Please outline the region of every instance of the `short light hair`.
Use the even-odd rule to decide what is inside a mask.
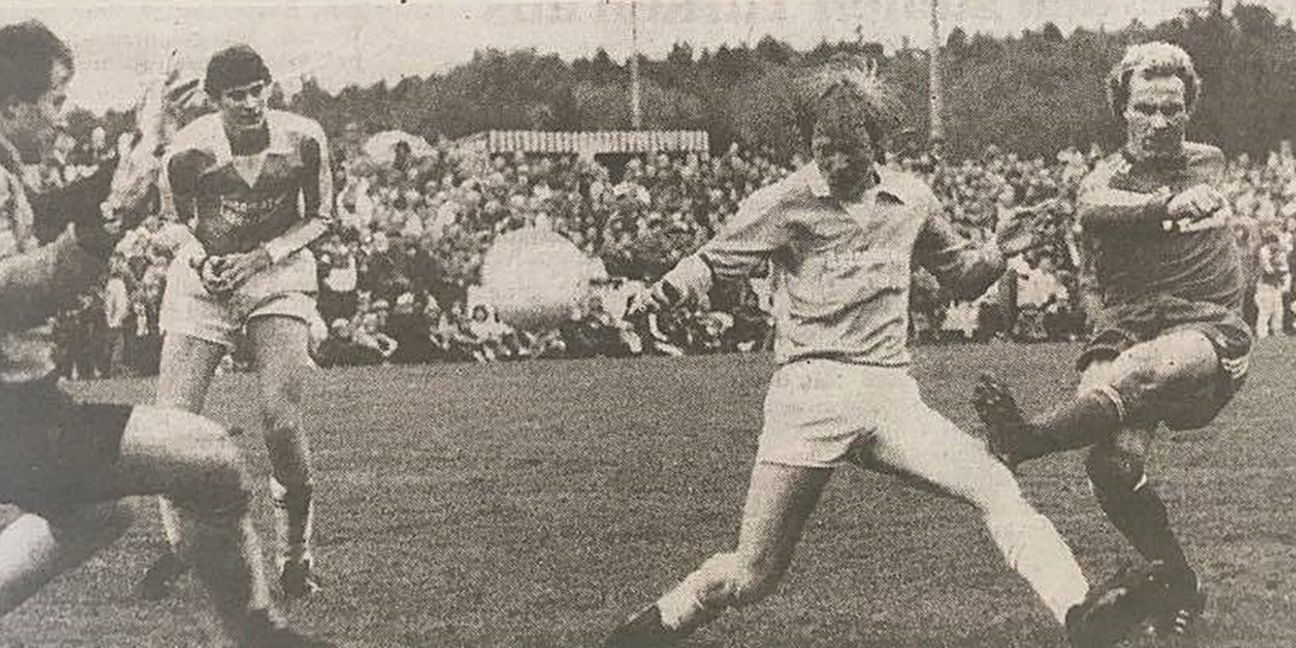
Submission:
[[[901,121],[901,104],[890,86],[881,79],[874,63],[857,56],[837,54],[823,64],[809,71],[800,81],[797,96],[797,127],[804,145],[808,148],[812,140],[816,124],[821,120],[856,122],[868,133],[881,157],[883,144],[891,134],[897,131]]]
[[[1185,92],[1185,109],[1190,115],[1195,108],[1200,88],[1200,79],[1187,52],[1178,46],[1164,42],[1151,42],[1128,47],[1120,62],[1115,65],[1109,74],[1107,90],[1109,106],[1114,118],[1121,122],[1128,103],[1130,83],[1136,73],[1146,80],[1161,78],[1178,77],[1183,81]]]

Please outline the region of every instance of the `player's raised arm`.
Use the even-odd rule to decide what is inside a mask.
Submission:
[[[276,263],[313,242],[327,231],[334,218],[334,196],[327,140],[323,130],[318,124],[311,122],[311,127],[300,143],[300,152],[304,165],[302,189],[303,207],[302,220],[291,227],[281,235],[264,243],[263,247],[269,255],[272,263]]]
[[[1111,159],[1102,162],[1082,181],[1077,198],[1077,215],[1082,228],[1101,229],[1114,227],[1157,228],[1169,216],[1168,205],[1173,197],[1168,188],[1146,193],[1124,190],[1111,186],[1119,163]]]
[[[984,293],[1002,274],[1005,268],[1004,254],[1020,252],[1019,244],[1014,241],[1018,231],[1012,230],[1012,242],[1004,239],[1011,238],[1000,228],[1000,241],[977,245],[957,232],[932,197],[933,208],[915,244],[915,261],[934,275],[944,289],[960,300],[972,300]]]

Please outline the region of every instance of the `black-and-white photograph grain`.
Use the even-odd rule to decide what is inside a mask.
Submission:
[[[1289,0],[118,0],[19,0],[0,8],[0,648],[456,648],[1199,648],[1296,646],[1296,155],[1296,3]]]

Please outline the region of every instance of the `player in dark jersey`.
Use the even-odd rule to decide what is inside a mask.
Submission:
[[[1177,430],[1205,427],[1229,401],[1245,379],[1252,336],[1241,317],[1244,290],[1241,263],[1229,226],[1230,210],[1215,187],[1224,169],[1224,155],[1215,147],[1185,142],[1185,129],[1196,103],[1199,81],[1188,54],[1174,45],[1154,43],[1131,47],[1110,75],[1109,96],[1113,116],[1127,127],[1125,148],[1101,161],[1080,186],[1078,216],[1093,259],[1101,310],[1096,315],[1095,333],[1077,362],[1082,375],[1076,399],[1044,417],[1027,420],[1006,388],[988,375],[981,378],[973,402],[988,431],[992,450],[1009,466],[1053,452],[1091,446],[1086,467],[1097,500],[1110,521],[1155,568],[1168,585],[1167,602],[1154,627],[1160,634],[1183,635],[1205,606],[1198,580],[1169,524],[1166,508],[1143,472],[1146,455],[1158,424]]]
[[[307,246],[326,231],[333,214],[328,148],[322,128],[309,118],[267,108],[272,77],[259,54],[240,44],[215,53],[209,62],[204,89],[220,111],[197,118],[176,134],[164,167],[164,201],[194,234],[194,242],[179,251],[169,270],[159,321],[164,334],[157,403],[196,412],[202,410],[211,379],[221,359],[241,341],[248,343],[258,377],[261,422],[272,469],[269,487],[275,506],[279,545],[280,585],[285,594],[296,599],[315,590],[310,547],[313,507],[310,455],[303,423],[302,393],[312,364],[309,354],[309,327],[316,315],[317,270],[315,258]],[[147,599],[162,596],[183,567],[172,555],[155,562],[141,583],[140,591]],[[169,538],[175,540],[172,513],[164,500],[161,514]]]
[[[142,138],[102,179],[57,195],[29,195],[20,178],[22,161],[41,158],[58,127],[73,68],[72,53],[60,39],[38,22],[0,27],[0,174],[0,232],[49,231],[53,239],[43,243],[22,234],[0,249],[0,502],[17,506],[23,513],[0,531],[0,617],[13,610],[55,577],[81,563],[123,534],[132,516],[121,498],[136,495],[162,495],[175,507],[180,547],[204,583],[226,636],[239,647],[282,648],[327,645],[290,632],[277,619],[262,572],[259,545],[248,518],[248,482],[238,449],[224,428],[195,414],[156,407],[82,403],[60,390],[53,375],[55,343],[46,319],[102,275],[128,215],[139,214],[161,166],[154,152],[166,138],[168,103],[160,83],[134,115]]]

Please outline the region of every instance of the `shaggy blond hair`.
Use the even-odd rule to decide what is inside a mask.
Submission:
[[[811,70],[802,79],[798,94],[797,126],[804,145],[808,148],[813,137],[815,126],[820,120],[833,124],[836,129],[857,127],[865,129],[881,157],[883,143],[901,125],[901,104],[890,87],[882,80],[875,62],[847,54],[837,54],[822,65]]]

